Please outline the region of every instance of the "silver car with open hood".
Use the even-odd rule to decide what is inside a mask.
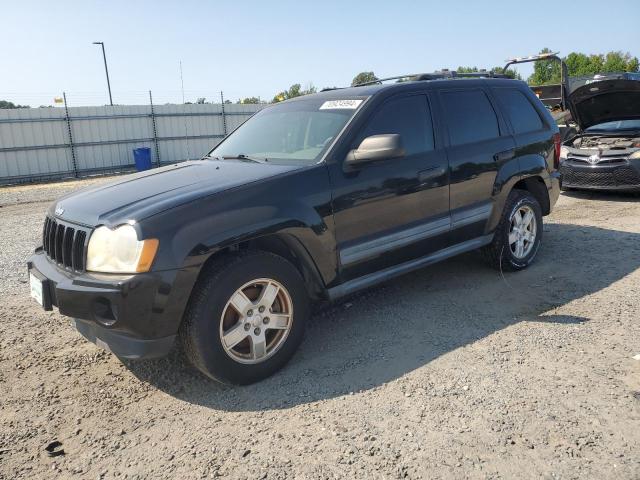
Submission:
[[[574,120],[579,128],[578,134],[565,142],[561,150],[562,189],[586,189],[640,191],[640,73],[613,73],[569,79],[568,105]]]

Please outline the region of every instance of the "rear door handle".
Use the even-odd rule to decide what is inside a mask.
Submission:
[[[495,154],[493,159],[497,162],[503,162],[514,158],[515,156],[515,149],[510,149]]]

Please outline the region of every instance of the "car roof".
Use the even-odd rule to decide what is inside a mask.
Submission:
[[[317,93],[293,98],[286,101],[298,101],[315,99],[334,100],[363,97],[368,97],[383,92],[411,90],[415,91],[417,86],[421,87],[425,90],[436,86],[440,87],[465,88],[475,88],[488,85],[497,86],[505,86],[526,85],[523,81],[519,80],[499,78],[459,78],[453,79],[450,78],[446,79],[406,81],[398,83],[382,84],[375,84],[351,87],[327,89]]]

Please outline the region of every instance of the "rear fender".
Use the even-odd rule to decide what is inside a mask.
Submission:
[[[494,231],[500,221],[508,196],[511,191],[518,182],[531,178],[542,179],[546,188],[544,194],[548,196],[548,190],[552,188],[551,179],[546,158],[549,154],[549,152],[538,152],[533,153],[521,152],[522,154],[504,164],[499,170],[494,184],[493,191],[494,208],[487,224],[485,233],[490,233]],[[548,201],[545,203],[543,198],[542,204],[543,212],[549,209]]]
[[[500,221],[505,204],[509,193],[513,187],[521,178],[521,172],[518,159],[514,158],[504,163],[498,171],[495,182],[493,187],[492,196],[494,204],[493,208],[485,229],[485,235],[494,231]]]

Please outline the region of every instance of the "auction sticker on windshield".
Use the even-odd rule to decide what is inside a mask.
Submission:
[[[320,106],[320,110],[329,109],[355,109],[361,104],[363,100],[349,99],[343,100],[336,100],[326,101]]]

